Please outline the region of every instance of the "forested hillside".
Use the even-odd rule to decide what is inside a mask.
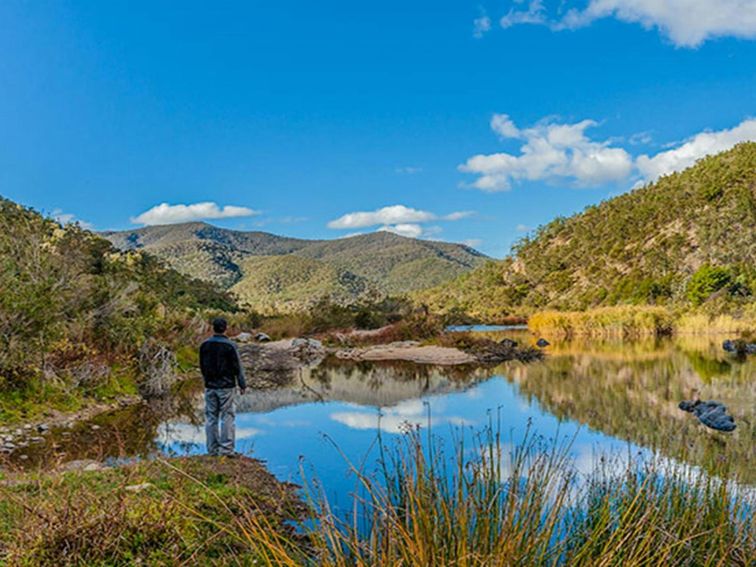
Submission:
[[[277,313],[308,309],[325,298],[330,302],[340,305],[347,305],[369,302],[380,297],[380,293],[375,289],[367,279],[323,262],[294,255],[282,256],[252,256],[241,261],[240,265],[245,276],[231,288],[231,291],[263,313]]]
[[[569,218],[557,218],[517,244],[511,257],[499,262],[492,262],[447,284],[417,295],[418,299],[443,312],[456,311],[493,321],[509,314],[527,314],[540,309],[584,309],[599,306],[623,304],[658,304],[717,311],[735,311],[752,308],[756,289],[756,143],[743,143],[724,153],[702,159],[695,166],[587,209]]]
[[[262,312],[303,309],[323,299],[346,304],[427,288],[450,280],[483,264],[487,257],[466,246],[441,242],[412,239],[385,232],[379,232],[332,240],[303,240],[283,237],[261,232],[247,232],[228,230],[201,223],[189,223],[176,225],[149,227],[132,231],[103,233],[120,249],[129,250],[143,249],[160,257],[181,272],[234,290],[245,303]],[[308,282],[302,281],[305,274],[312,279]]]
[[[176,336],[198,326],[185,323],[206,310],[235,310],[235,304],[229,296],[205,282],[191,279],[165,266],[163,262],[141,251],[119,252],[108,241],[75,225],[64,226],[0,197],[0,359],[0,415],[25,412],[25,400],[55,406],[78,403],[86,396],[98,397],[130,391],[139,386],[138,354],[147,342],[169,346]]]

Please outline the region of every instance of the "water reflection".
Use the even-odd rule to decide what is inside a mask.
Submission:
[[[528,424],[545,438],[574,437],[572,451],[579,469],[589,471],[598,455],[613,452],[624,455],[657,451],[672,460],[699,466],[711,472],[729,466],[743,481],[755,485],[753,411],[756,406],[753,359],[739,361],[722,352],[719,339],[683,338],[674,340],[615,343],[591,341],[552,344],[544,361],[527,364],[510,363],[491,369],[468,367],[438,368],[410,363],[392,364],[329,360],[317,368],[300,370],[286,386],[248,393],[239,403],[237,422],[238,447],[266,461],[273,472],[285,480],[299,481],[300,458],[315,471],[332,497],[343,498],[354,486],[343,457],[355,462],[371,462],[369,453],[379,431],[390,439],[407,427],[426,426],[429,418],[442,443],[452,444],[456,427],[482,428],[494,414],[510,444],[518,444]],[[26,466],[49,466],[57,461],[82,458],[109,459],[147,457],[159,452],[192,453],[204,451],[201,382],[195,381],[173,400],[157,404],[137,406],[97,418],[70,431],[53,431],[48,443],[28,448]],[[727,404],[739,427],[731,434],[716,433],[701,426],[696,419],[678,409],[676,404],[696,391],[705,399],[716,399]],[[506,332],[521,341],[533,340],[526,332]]]
[[[622,343],[565,343],[552,345],[549,356],[542,362],[528,366],[503,366],[500,371],[518,385],[522,394],[539,402],[545,410],[561,419],[573,420],[605,433],[660,452],[664,455],[714,471],[729,466],[743,481],[753,484],[756,480],[754,465],[754,443],[756,436],[753,420],[756,403],[756,384],[753,379],[755,366],[753,359],[739,361],[722,352],[718,341],[705,337],[681,337],[675,340]],[[737,428],[732,434],[723,434],[707,429],[676,406],[680,401],[698,393],[702,399],[714,399],[726,404],[736,420]]]

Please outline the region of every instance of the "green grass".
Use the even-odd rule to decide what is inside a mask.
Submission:
[[[148,462],[98,472],[32,476],[8,486],[0,485],[0,563],[12,565],[172,565],[183,564],[222,565],[253,565],[260,555],[246,544],[245,523],[254,523],[258,514],[269,531],[294,539],[293,530],[284,523],[300,515],[303,508],[290,486],[279,484],[259,463],[246,459],[231,460],[197,457]],[[145,484],[138,492],[128,488]]]
[[[41,419],[52,412],[73,413],[95,403],[105,403],[115,401],[126,396],[133,396],[138,394],[135,378],[131,369],[116,366],[109,370],[107,377],[88,388],[73,388],[59,382],[32,379],[26,382],[22,388],[7,390],[0,390],[0,424],[9,425]]]

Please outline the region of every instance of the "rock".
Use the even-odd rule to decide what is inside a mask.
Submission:
[[[259,332],[254,337],[257,342],[270,342],[271,340],[270,336],[265,333]]]
[[[98,425],[94,424],[89,428],[94,431],[100,430],[102,428]]]
[[[49,426],[47,424],[43,423],[37,426],[37,431],[41,433],[49,430]]]
[[[76,460],[70,461],[61,465],[60,470],[66,472],[82,471],[89,472],[103,470],[107,468],[104,464],[94,460],[88,459],[82,459],[80,460]]]
[[[730,340],[728,339],[723,342],[722,346],[725,351],[741,355],[748,354],[756,354],[756,343],[748,343],[742,339]]]
[[[19,456],[20,461],[21,460],[27,460],[29,459],[28,455],[23,454]]]
[[[360,348],[343,349],[336,351],[335,356],[340,359],[360,361],[396,361],[401,360],[413,362],[420,364],[448,365],[467,364],[475,363],[477,359],[471,354],[455,348],[436,346],[421,346],[417,341],[402,341]]]
[[[292,346],[296,348],[301,348],[303,347],[315,349],[322,349],[323,347],[322,342],[315,339],[307,338],[295,338],[292,342]]]
[[[518,346],[518,342],[517,341],[510,338],[505,338],[498,342],[503,347],[513,349],[517,347]]]
[[[539,338],[536,342],[536,344],[539,348],[543,348],[549,346],[550,342],[543,338]]]
[[[124,490],[128,492],[137,493],[149,488],[153,486],[153,484],[148,482],[143,483],[134,485],[125,486]]]
[[[686,401],[680,402],[679,407],[681,410],[692,413],[705,425],[710,428],[720,431],[729,432],[733,431],[736,427],[733,417],[727,413],[727,408],[721,402],[696,400]]]
[[[14,443],[10,442],[5,442],[2,446],[2,450],[5,452],[11,452],[16,449],[16,445]]]
[[[326,350],[319,341],[308,339],[287,339],[263,344],[254,344],[242,345],[239,350],[241,359],[246,371],[250,387],[263,389],[274,386],[279,387],[292,381],[297,370],[318,365],[327,354]]]
[[[36,437],[31,437],[29,440],[30,443],[40,443],[44,442],[44,438],[35,436]]]
[[[241,332],[243,333],[240,333],[234,337],[232,337],[234,341],[244,343],[251,342],[254,338],[254,337],[251,333],[245,332]]]

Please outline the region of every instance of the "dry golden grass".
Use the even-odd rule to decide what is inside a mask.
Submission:
[[[544,311],[533,314],[527,323],[531,331],[537,334],[558,337],[586,336],[601,337],[638,337],[670,334],[673,328],[674,318],[671,312],[665,308],[653,306],[618,306],[600,308],[584,311]]]

